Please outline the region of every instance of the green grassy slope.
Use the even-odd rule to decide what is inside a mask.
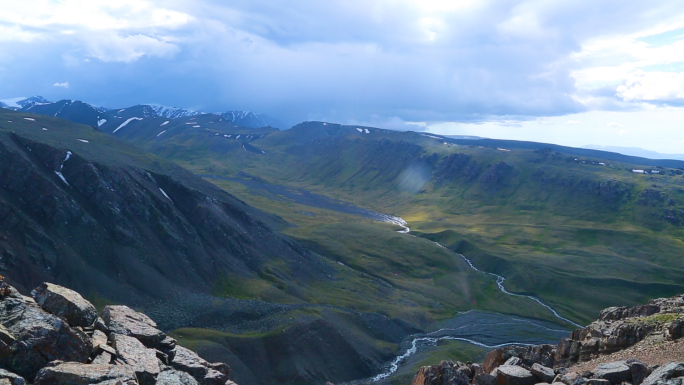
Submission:
[[[467,254],[479,267],[508,277],[506,284],[512,291],[537,295],[576,320],[589,321],[604,306],[637,303],[648,297],[684,291],[681,281],[682,223],[684,219],[684,178],[680,169],[616,162],[638,158],[620,157],[602,160],[600,152],[585,151],[582,155],[560,153],[561,147],[528,149],[493,147],[452,143],[411,132],[402,133],[370,128],[307,122],[286,131],[271,133],[251,143],[266,153],[259,154],[235,150],[216,151],[210,142],[195,142],[174,158],[193,171],[222,175],[250,174],[272,182],[306,189],[353,202],[359,205],[402,217],[421,235],[441,242],[453,249]],[[329,252],[334,252],[333,242],[320,235],[318,225],[334,218],[301,218],[316,230],[297,229],[298,238],[315,243]],[[254,198],[244,188],[239,195],[257,206],[272,210],[275,205],[264,197]],[[634,174],[633,169],[658,170],[659,174]],[[298,214],[279,210],[282,216],[289,219]]]

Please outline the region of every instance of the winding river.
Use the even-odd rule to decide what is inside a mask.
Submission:
[[[451,340],[462,341],[486,348],[496,348],[509,345],[533,345],[543,343],[556,343],[559,339],[568,335],[568,331],[554,328],[555,324],[518,317],[512,317],[500,314],[472,310],[460,314],[444,323],[439,329],[429,333],[414,336],[402,345],[403,353],[387,364],[382,373],[365,380],[355,381],[349,384],[379,383],[388,378],[398,370],[401,364],[422,349],[428,348],[443,340]],[[406,221],[401,218],[358,207],[346,202],[334,199],[307,191],[268,183],[257,178],[236,178],[213,175],[200,175],[206,178],[227,180],[242,183],[252,191],[263,194],[272,199],[292,201],[304,205],[360,216],[380,222],[391,223],[401,227],[400,233],[409,233],[410,229]],[[559,321],[581,327],[580,325],[560,315],[557,311],[534,296],[511,293],[503,286],[505,278],[497,274],[480,270],[466,256],[454,252],[435,241],[438,247],[448,250],[466,262],[471,269],[481,273],[490,275],[496,279],[496,284],[500,291],[509,296],[527,298],[550,311]]]

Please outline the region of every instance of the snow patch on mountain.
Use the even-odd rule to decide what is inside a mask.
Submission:
[[[134,117],[128,119],[114,130],[112,133],[115,133],[120,129],[128,125],[131,121],[138,120],[143,120],[143,118]]]
[[[153,109],[157,116],[162,117],[169,118],[173,119],[178,118],[194,116],[204,114],[203,112],[199,111],[189,110],[177,107],[169,107],[160,105],[150,104],[149,107]]]
[[[1,103],[11,109],[19,109],[23,107],[18,103],[25,100],[29,98],[23,97],[16,97],[18,98],[14,98],[0,99],[0,103]]]

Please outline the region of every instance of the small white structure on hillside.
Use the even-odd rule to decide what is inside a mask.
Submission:
[[[632,172],[635,173],[641,174],[645,174],[648,173],[644,170],[633,169]]]

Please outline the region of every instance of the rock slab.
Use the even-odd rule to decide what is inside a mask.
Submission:
[[[76,326],[85,327],[93,325],[97,317],[97,312],[94,306],[86,300],[77,292],[61,286],[49,283],[44,283],[31,292],[33,299],[46,311],[59,317],[65,318],[69,325],[73,327]]]
[[[35,379],[34,385],[88,385],[92,384],[101,385],[139,385],[135,373],[130,367],[123,365],[97,365],[68,362],[59,362],[54,365],[41,369]]]

